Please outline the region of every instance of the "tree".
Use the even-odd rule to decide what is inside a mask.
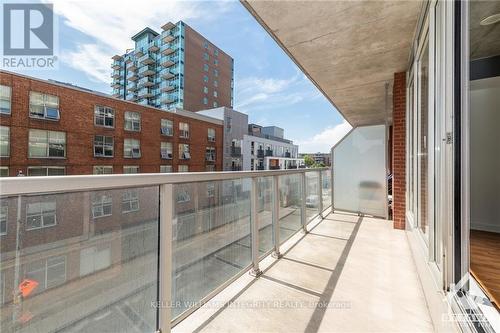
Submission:
[[[314,165],[315,163],[314,159],[309,155],[306,155],[304,158],[304,162],[306,166],[306,167],[310,167]]]

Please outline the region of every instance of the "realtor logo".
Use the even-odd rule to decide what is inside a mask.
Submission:
[[[53,4],[11,3],[4,3],[2,16],[3,20],[2,43],[2,68],[27,69],[42,69],[46,68],[55,69],[54,62],[58,59],[55,56],[55,26],[56,28],[53,8]]]

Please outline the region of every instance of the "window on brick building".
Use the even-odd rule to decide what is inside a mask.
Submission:
[[[213,71],[215,77],[218,77],[219,73],[217,69],[214,69],[214,73]]]
[[[114,128],[114,123],[115,113],[113,109],[108,107],[96,105],[95,107],[94,114],[94,124],[97,126],[112,128]]]
[[[173,136],[173,121],[168,119],[161,119],[161,134],[164,135],[169,136]]]
[[[29,129],[29,158],[42,158],[46,157],[55,158],[62,158],[66,156],[66,133],[64,132]]]
[[[213,94],[214,97],[218,97],[218,92],[216,91],[214,91]]]
[[[9,167],[1,166],[0,169],[0,177],[8,177],[9,175]]]
[[[214,162],[216,157],[216,152],[215,147],[206,147],[206,153],[205,160],[210,162]]]
[[[208,64],[204,64],[203,67],[204,71],[207,72],[209,71],[209,67]]]
[[[205,85],[203,88],[203,92],[206,94],[208,94],[208,89]]]
[[[140,141],[136,139],[124,139],[124,157],[127,158],[141,158]]]
[[[94,166],[93,169],[93,174],[112,174],[113,172],[113,166]]]
[[[27,175],[30,176],[62,176],[66,174],[66,172],[65,167],[55,166],[29,166],[27,170]]]
[[[205,75],[203,76],[203,80],[206,84],[209,80],[209,79],[207,75]]]
[[[213,107],[215,108],[218,107],[218,104],[215,100],[213,103]]]
[[[112,199],[111,195],[97,192],[93,194],[92,203],[92,215],[94,219],[97,218],[108,216],[112,215]]]
[[[96,135],[94,138],[94,156],[97,157],[113,157],[114,155],[114,141],[113,137],[109,136]]]
[[[218,65],[218,59],[214,59],[214,65]]]
[[[136,112],[125,112],[124,116],[125,120],[124,125],[124,129],[130,131],[140,131],[141,129],[141,117],[140,113]]]
[[[178,165],[178,172],[188,172],[189,170],[189,169],[188,165]],[[187,201],[189,201],[188,199]]]
[[[0,235],[6,235],[7,233],[7,226],[8,210],[8,206],[4,205],[3,204],[0,208]],[[1,297],[0,300],[1,301],[2,301]]]
[[[123,169],[123,173],[126,174],[135,174],[139,173],[139,166],[124,166]]]
[[[219,50],[215,48],[214,51],[214,56],[218,56],[219,54]]]
[[[139,210],[139,198],[138,194],[136,190],[128,190],[130,191],[125,191],[122,195],[122,213],[127,213],[137,211]]]
[[[204,97],[203,100],[203,104],[206,105],[208,104],[208,100],[207,97]]]
[[[188,123],[180,122],[179,125],[179,137],[181,138],[185,138],[185,139],[189,138],[189,125]]]
[[[183,160],[190,159],[190,148],[188,144],[179,144],[179,159],[185,159]]]
[[[208,136],[208,141],[215,142],[216,133],[214,128],[208,128],[207,132]]]
[[[203,55],[203,59],[207,61],[209,60],[209,56],[207,52],[204,52]]]
[[[173,170],[172,165],[160,165],[160,173],[171,173]]]
[[[4,157],[8,157],[10,154],[10,128],[6,126],[0,126],[0,156]]]
[[[214,87],[218,87],[218,81],[216,80],[215,79],[213,83]]]
[[[28,203],[26,207],[26,230],[34,230],[54,226],[57,224],[56,213],[56,201],[47,201],[45,202]]]
[[[171,142],[161,142],[161,158],[164,159],[172,159],[173,157],[173,146]]]
[[[40,260],[32,261],[27,264],[25,268],[24,278],[34,280],[39,283],[33,294],[37,294],[47,289],[55,287],[64,284],[66,281],[66,256],[62,256],[56,256]]]
[[[30,117],[35,118],[50,120],[60,120],[59,105],[59,99],[57,96],[36,92],[30,90],[29,103],[29,107]]]
[[[11,88],[10,86],[0,85],[0,114],[10,114],[11,112]]]
[[[208,47],[208,41],[204,41],[203,44],[203,46],[206,50]]]

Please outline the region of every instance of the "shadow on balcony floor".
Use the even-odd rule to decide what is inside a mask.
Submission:
[[[189,317],[174,328],[173,332],[197,331],[202,332],[394,332],[433,332],[432,324],[404,231],[394,230],[391,223],[385,220],[336,213],[331,214],[311,228],[310,232],[289,248],[282,259],[271,263],[260,278],[252,280],[229,301],[207,318],[202,321]]]

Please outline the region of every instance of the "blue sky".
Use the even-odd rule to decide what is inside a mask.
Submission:
[[[111,58],[116,53],[122,54],[126,49],[134,47],[130,37],[147,26],[159,31],[161,25],[168,21],[184,21],[234,58],[235,64],[235,109],[248,114],[250,121],[263,125],[276,125],[285,128],[285,136],[298,144],[301,152],[325,152],[351,128],[341,116],[239,2],[235,1],[170,1],[160,0],[138,1],[56,0],[47,2],[54,3],[54,9],[58,15],[59,55],[60,61],[58,70],[30,72],[23,73],[43,78],[49,78],[71,83],[102,92],[111,92],[110,84]]]

